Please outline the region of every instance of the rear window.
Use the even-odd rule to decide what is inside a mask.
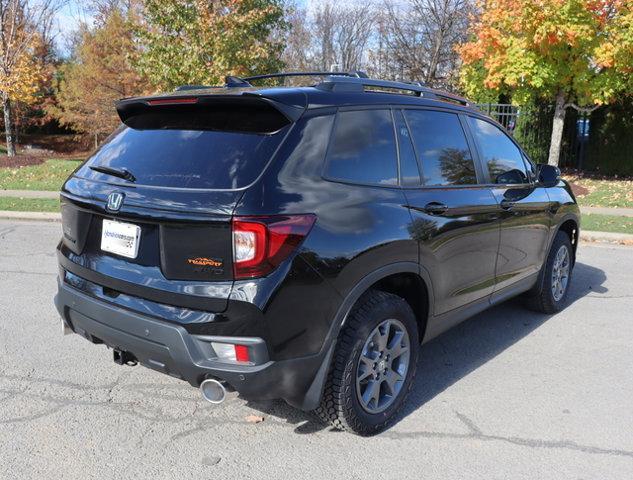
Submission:
[[[459,185],[468,185],[478,183],[474,164],[465,135],[457,114],[427,110],[407,110],[405,115],[412,133],[414,144],[422,164],[423,182],[425,186]]]
[[[259,176],[284,138],[289,126],[285,126],[273,133],[267,134],[199,129],[193,125],[180,129],[175,125],[164,128],[137,129],[125,126],[120,127],[76,174],[85,178],[125,182],[124,180],[91,170],[89,166],[105,166],[118,169],[125,168],[136,177],[135,185],[200,189],[234,189],[247,186]]]
[[[339,112],[336,121],[335,129],[328,154],[326,173],[327,178],[361,184],[396,185],[398,180],[396,149],[393,124],[390,110],[363,110],[361,111],[347,111]]]

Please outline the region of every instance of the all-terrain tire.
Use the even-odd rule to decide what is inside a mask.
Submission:
[[[543,313],[550,314],[555,313],[563,309],[567,302],[573,269],[574,259],[572,246],[569,237],[565,232],[559,231],[554,239],[536,286],[527,294],[527,303],[530,309]],[[555,267],[556,257],[561,249],[567,249],[567,258],[569,262],[569,269],[565,289],[561,297],[556,298],[551,287],[554,283],[553,272]]]
[[[352,431],[361,435],[373,435],[387,428],[397,417],[404,404],[413,383],[419,351],[419,336],[416,318],[409,304],[402,298],[392,294],[376,290],[369,290],[356,303],[339,335],[320,405],[314,412],[321,420],[332,425],[338,429]],[[356,378],[361,352],[369,336],[377,326],[387,319],[396,319],[406,328],[409,338],[410,352],[408,368],[399,392],[389,407],[381,412],[373,414],[364,409],[359,400],[356,385]]]

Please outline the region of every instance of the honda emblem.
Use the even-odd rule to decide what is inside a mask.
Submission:
[[[124,193],[114,192],[108,196],[107,205],[107,210],[115,212],[119,211],[122,205],[124,198]]]

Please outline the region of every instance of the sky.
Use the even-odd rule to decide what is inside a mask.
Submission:
[[[76,30],[81,22],[92,23],[93,17],[86,5],[87,1],[77,0],[67,0],[63,7],[57,12],[56,19],[56,27],[57,33],[56,40],[56,44],[61,53],[64,54],[68,52],[68,39],[72,32]],[[308,9],[319,4],[321,0],[295,0],[296,4]],[[337,0],[334,2],[338,5],[348,3],[357,3],[362,0]]]
[[[56,14],[55,22],[57,31],[55,40],[58,48],[62,54],[66,53],[68,49],[68,39],[72,32],[76,30],[82,21],[89,23],[92,21],[92,17],[82,4],[81,0],[69,0]]]

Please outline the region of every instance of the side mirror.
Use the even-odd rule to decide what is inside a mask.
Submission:
[[[539,164],[537,167],[537,173],[538,183],[547,188],[556,186],[560,180],[561,176],[560,168],[547,164]]]
[[[520,184],[527,183],[527,179],[526,174],[522,171],[518,169],[512,169],[498,175],[495,180],[495,184]]]

